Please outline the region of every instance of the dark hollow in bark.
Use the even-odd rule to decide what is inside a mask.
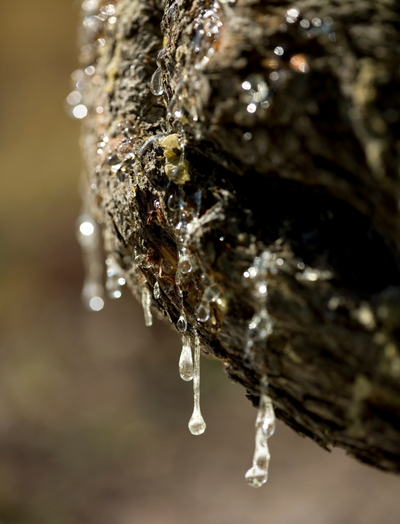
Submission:
[[[115,23],[101,21],[94,29],[84,25],[82,67],[96,65],[96,81],[87,82],[85,97],[89,111],[82,138],[92,211],[102,222],[106,251],[117,259],[126,272],[129,287],[138,297],[142,287],[160,286],[160,298],[151,304],[174,325],[183,310],[190,334],[199,332],[203,350],[222,360],[229,376],[244,386],[250,399],[257,406],[260,378],[267,373],[278,416],[299,433],[308,436],[325,448],[338,445],[363,462],[394,472],[400,472],[400,239],[399,232],[400,72],[400,10],[396,0],[300,0],[294,4],[283,0],[239,0],[225,4],[209,0],[118,0]],[[268,311],[274,322],[273,332],[265,342],[256,344],[253,367],[242,364],[250,319],[259,306],[250,279],[243,276],[257,255],[268,249],[278,262],[268,276]],[[182,300],[176,285],[179,243],[176,226],[183,215],[194,219],[186,244],[192,267],[190,278],[181,281]],[[205,282],[217,284],[221,298],[209,303],[210,319],[197,323],[196,311],[202,300]],[[160,73],[157,97],[150,90],[150,79],[158,66]],[[181,142],[168,150],[162,138],[176,133]],[[183,212],[172,208],[174,199],[186,203]],[[110,138],[106,145],[101,140],[104,133]]]

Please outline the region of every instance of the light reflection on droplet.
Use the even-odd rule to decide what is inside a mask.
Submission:
[[[116,10],[114,5],[111,4],[101,7],[100,12],[105,15],[110,16],[114,15]]]
[[[290,65],[292,69],[298,72],[305,73],[309,72],[309,65],[304,55],[300,54],[296,54],[291,57],[290,61]]]
[[[89,76],[92,76],[95,72],[95,67],[93,66],[89,66],[85,69],[85,73]]]
[[[242,84],[242,88],[245,90],[250,90],[251,88],[251,83],[248,81],[244,81]]]
[[[68,104],[75,106],[76,105],[80,103],[82,99],[82,96],[80,92],[78,91],[73,91],[68,95],[67,100]]]
[[[80,226],[79,228],[81,233],[85,236],[89,236],[93,234],[95,229],[94,225],[90,222],[83,222]]]
[[[261,284],[263,285],[260,285],[258,289],[260,294],[263,295],[267,293],[267,286],[265,284]]]
[[[86,117],[88,113],[87,107],[85,105],[81,104],[79,104],[72,110],[73,116],[78,119],[82,119]]]
[[[250,113],[255,113],[255,112],[257,108],[256,104],[252,103],[249,103],[247,107],[247,111]]]
[[[284,51],[282,47],[281,46],[277,46],[274,50],[274,53],[279,56],[282,56],[284,53]]]
[[[252,138],[252,133],[248,132],[245,132],[243,136],[246,141],[250,141]]]
[[[83,78],[84,74],[82,70],[78,69],[79,70],[75,70],[71,75],[72,80],[75,82],[77,82]]]
[[[98,7],[98,0],[85,0],[82,4],[82,9],[85,11],[93,11],[97,9]]]
[[[89,304],[89,305],[92,310],[97,312],[98,311],[102,310],[104,307],[104,300],[100,297],[94,297],[90,299]]]
[[[300,12],[298,8],[294,7],[292,8],[291,8],[287,11],[287,15],[291,17],[298,17]]]

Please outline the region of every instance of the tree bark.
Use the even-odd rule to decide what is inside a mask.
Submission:
[[[310,437],[323,447],[340,446],[361,461],[392,472],[400,472],[400,240],[399,229],[400,75],[400,15],[396,0],[299,0],[295,5],[285,0],[239,0],[235,2],[203,0],[118,0],[115,13],[105,12],[110,2],[100,3],[103,11],[86,9],[82,33],[82,66],[86,68],[84,98],[89,111],[82,137],[91,212],[102,222],[106,252],[120,262],[131,290],[139,299],[144,287],[152,292],[157,281],[161,292],[151,306],[175,326],[182,312],[187,319],[189,336],[199,333],[203,351],[221,359],[230,378],[244,386],[250,399],[257,406],[260,380],[266,373],[278,417],[299,433]],[[252,362],[243,362],[252,316],[260,311],[259,276],[252,279],[252,269],[261,253],[269,253],[267,309],[274,328],[267,340],[257,339],[252,349]],[[189,274],[177,269],[179,257],[189,260]]]

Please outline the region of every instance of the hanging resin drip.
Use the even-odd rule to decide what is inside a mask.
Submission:
[[[147,287],[143,287],[142,292],[142,305],[144,314],[145,324],[147,327],[151,327],[153,324],[153,317],[151,311],[151,294],[148,288]]]
[[[245,367],[254,367],[256,355],[255,348],[256,344],[265,344],[267,338],[272,334],[274,325],[267,308],[267,299],[268,295],[267,278],[268,274],[276,274],[277,268],[273,256],[269,250],[265,250],[259,257],[254,257],[253,264],[244,274],[244,278],[251,280],[251,291],[255,301],[255,312],[248,325],[247,336],[247,341],[243,359]]]
[[[194,366],[191,345],[190,338],[186,335],[182,335],[182,349],[179,362],[179,369],[180,377],[185,381],[191,381],[194,377]]]
[[[107,274],[106,287],[107,295],[113,299],[117,299],[121,297],[122,293],[121,288],[125,285],[126,281],[123,275],[123,270],[119,265],[114,258],[110,257],[106,259]]]
[[[194,409],[188,425],[190,432],[194,435],[199,435],[203,434],[206,428],[206,424],[202,416],[200,408],[200,341],[198,336],[196,334],[195,338],[194,353],[194,372],[193,379],[194,401]]]
[[[104,305],[104,290],[102,280],[103,267],[100,250],[99,235],[99,228],[97,223],[90,213],[86,212],[78,218],[78,228],[77,237],[83,253],[83,257],[85,273],[83,289],[82,290],[82,299],[86,308],[92,311],[99,311],[103,309]]]
[[[245,479],[248,484],[257,489],[267,482],[270,457],[268,445],[268,439],[275,433],[275,415],[271,398],[267,394],[267,380],[264,376],[261,386],[261,392],[258,412],[255,425],[256,429],[255,444],[255,449],[252,466],[245,475]]]

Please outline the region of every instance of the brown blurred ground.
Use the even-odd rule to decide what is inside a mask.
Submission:
[[[93,315],[82,310],[79,297],[82,274],[79,251],[73,234],[79,207],[77,188],[80,166],[78,139],[79,125],[66,117],[63,105],[69,90],[69,75],[76,67],[75,34],[78,6],[69,0],[26,0],[2,3],[0,109],[0,158],[1,174],[0,211],[0,518],[4,524],[176,524],[185,523],[250,524],[345,524],[400,523],[400,479],[354,463],[337,449],[330,455],[280,425],[271,442],[272,459],[269,484],[257,492],[244,484],[243,475],[252,462],[254,411],[244,396],[244,391],[230,383],[217,362],[202,360],[202,388],[203,410],[208,426],[205,436],[192,437],[186,428],[192,405],[191,385],[182,382],[177,375],[179,340],[170,328],[158,322],[150,331],[144,327],[140,306],[127,294],[118,302],[108,302],[104,311]]]

